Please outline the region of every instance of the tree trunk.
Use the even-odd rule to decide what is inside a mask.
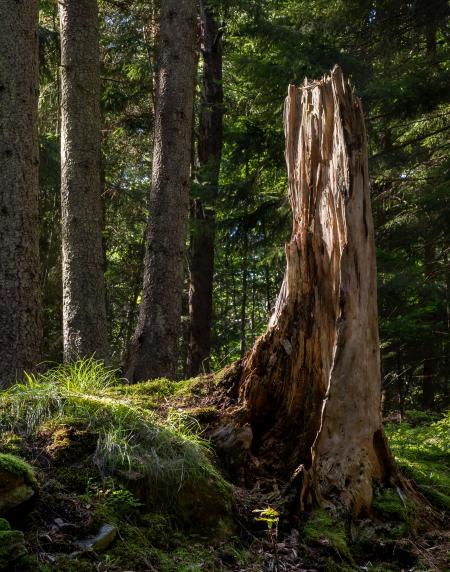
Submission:
[[[207,194],[207,201],[195,200],[192,208],[193,230],[191,241],[189,304],[190,326],[190,335],[187,360],[187,376],[195,376],[202,370],[209,371],[208,359],[211,350],[212,305],[213,289],[215,229],[214,203],[217,196],[222,148],[223,95],[222,78],[222,40],[218,25],[207,6],[202,1],[201,9],[202,37],[203,75],[198,148],[198,159],[199,163],[198,178],[200,184]]]
[[[437,371],[436,340],[431,331],[433,328],[439,329],[440,318],[437,311],[433,311],[432,315],[426,315],[425,320],[427,331],[422,342],[423,350],[422,391],[422,407],[429,410],[433,409],[435,404],[435,384]],[[434,284],[436,269],[436,245],[434,240],[426,239],[424,246],[424,262],[425,278],[430,285]],[[429,301],[424,300],[424,305]]]
[[[380,411],[381,390],[376,290],[375,250],[370,200],[365,129],[361,105],[339,67],[335,67],[330,77],[303,85],[300,89],[290,85],[285,107],[286,154],[289,182],[289,195],[293,216],[293,235],[286,247],[287,270],[267,331],[241,363],[239,425],[251,430],[252,439],[250,452],[260,468],[267,464],[271,472],[288,479],[294,475],[299,491],[297,508],[303,509],[310,504],[332,504],[355,514],[371,508],[373,481],[388,479],[393,465],[382,431]]]
[[[64,357],[66,361],[80,357],[94,355],[102,360],[108,357],[103,245],[102,241],[103,213],[101,195],[101,140],[99,35],[98,9],[96,0],[66,0],[59,3],[61,32],[62,123],[61,134],[61,174],[63,285],[63,323]]]
[[[185,247],[189,201],[189,190],[196,37],[196,13],[194,0],[167,0],[161,4],[159,68],[157,88],[152,183],[144,272],[143,289],[138,324],[131,343],[127,373],[128,380],[133,381],[164,376],[172,378],[176,375],[183,283],[183,258]]]
[[[23,371],[31,369],[40,360],[41,332],[39,279],[38,181],[38,148],[37,125],[38,83],[38,0],[3,0],[0,7],[0,387],[6,387],[12,384]]]

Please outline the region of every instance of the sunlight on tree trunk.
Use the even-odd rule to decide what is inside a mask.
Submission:
[[[101,194],[101,131],[100,90],[99,27],[97,0],[68,0],[59,4],[61,28],[61,78],[62,82],[61,99],[61,182],[63,274],[63,321],[64,359],[68,361],[79,357],[95,355],[99,359],[108,359],[103,243],[103,212]]]

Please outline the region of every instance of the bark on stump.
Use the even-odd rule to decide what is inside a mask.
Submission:
[[[297,87],[289,86],[284,117],[290,202],[293,216],[292,238],[286,246],[287,268],[275,309],[265,333],[246,356],[238,370],[239,398],[240,407],[234,418],[247,433],[251,429],[252,437],[249,453],[259,467],[266,462],[274,474],[286,478],[298,477],[300,510],[311,504],[332,505],[357,513],[370,509],[373,493],[373,481],[388,480],[394,467],[382,432],[380,408],[381,393],[377,309],[375,249],[369,190],[366,137],[361,104],[339,67],[335,67],[329,77]]]

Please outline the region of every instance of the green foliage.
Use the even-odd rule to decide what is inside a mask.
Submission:
[[[100,485],[95,482],[88,483],[88,494],[93,495],[97,498],[99,502],[103,504],[107,507],[111,507],[114,511],[125,514],[144,505],[141,503],[131,491],[122,486],[118,486],[112,478],[103,480],[105,481]]]
[[[105,369],[100,363],[93,360],[85,360],[68,366],[58,367],[40,376],[27,376],[27,382],[14,386],[0,396],[0,429],[31,436],[44,425],[56,428],[73,423],[80,425],[97,435],[97,442],[94,458],[96,464],[105,475],[120,471],[134,471],[146,478],[146,487],[152,502],[161,507],[168,507],[184,489],[195,483],[227,492],[228,487],[212,464],[209,451],[197,435],[199,424],[187,416],[177,412],[170,413],[164,424],[151,412],[134,403],[131,397],[118,398],[107,396],[114,382],[119,383],[113,371]],[[4,456],[12,462],[14,457]]]
[[[258,513],[260,517],[256,517],[255,520],[266,523],[268,529],[270,530],[274,528],[277,528],[279,520],[279,512],[272,507],[268,506],[267,508],[263,509],[257,509],[253,510],[254,513]]]
[[[409,477],[414,479],[424,493],[436,504],[448,510],[450,509],[450,451],[449,443],[450,425],[450,413],[448,413],[439,420],[427,425],[412,425],[405,422],[397,424],[390,423],[386,425],[386,431],[392,451],[401,468]]]
[[[302,536],[303,541],[307,544],[321,544],[330,546],[341,556],[350,558],[350,553],[347,542],[347,535],[342,520],[336,519],[327,511],[321,509],[315,511],[308,519],[303,527]]]
[[[27,462],[20,458],[14,455],[6,453],[0,453],[0,469],[23,477],[26,484],[27,484],[36,491],[38,490],[38,484],[33,469]]]
[[[15,530],[0,530],[0,570],[5,571],[10,570],[13,562],[26,554],[26,548],[24,542],[24,536],[22,532]]]
[[[338,62],[351,78],[363,102],[366,117],[377,250],[381,344],[387,409],[445,408],[448,382],[448,295],[450,214],[448,141],[450,53],[448,29],[449,7],[445,0],[375,3],[335,1],[254,0],[210,1],[210,5],[220,23],[223,36],[224,141],[218,195],[209,196],[207,186],[192,181],[191,198],[201,198],[205,207],[214,207],[216,223],[214,318],[211,365],[215,371],[244,354],[266,327],[282,279],[285,262],[283,244],[289,237],[291,227],[284,156],[283,103],[288,84],[301,84],[303,77],[318,78]],[[103,143],[106,269],[110,333],[114,363],[122,366],[136,321],[141,293],[145,227],[148,214],[148,196],[151,178],[157,41],[157,6],[152,2],[137,1],[129,3],[99,1],[102,78]],[[40,152],[41,242],[46,359],[61,359],[61,303],[59,170],[59,65],[57,4],[47,0],[40,3],[41,70],[39,112]],[[188,305],[184,304],[183,325],[188,326]],[[423,396],[432,384],[430,402]],[[197,88],[196,116],[201,94]]]
[[[411,520],[413,517],[414,508],[405,498],[402,493],[394,489],[381,489],[375,497],[373,501],[373,508],[378,515],[388,520],[390,519],[403,521],[408,524],[411,524]]]

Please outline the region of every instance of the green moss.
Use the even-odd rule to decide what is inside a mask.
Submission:
[[[4,530],[0,532],[0,570],[5,570],[10,569],[11,563],[23,556],[26,552],[23,533],[15,530]]]
[[[97,480],[101,480],[101,475],[94,463],[83,463],[82,468],[63,465],[56,466],[54,469],[53,475],[57,481],[61,483],[66,490],[80,494],[85,493],[90,481]]]
[[[10,524],[9,523],[6,519],[2,518],[0,518],[0,532],[3,531],[7,531],[11,530]]]
[[[37,570],[39,572],[92,572],[94,568],[91,560],[87,558],[78,558],[74,559],[64,555],[58,555],[55,563],[53,566],[49,565],[45,565]]]
[[[335,562],[332,558],[328,558],[325,567],[325,572],[356,572],[362,569],[359,567],[355,567],[341,562],[339,563]]]
[[[0,470],[4,470],[17,475],[23,476],[24,482],[36,491],[38,490],[38,484],[33,469],[27,462],[20,458],[14,455],[6,453],[0,453]]]
[[[119,395],[133,401],[135,404],[147,409],[156,409],[160,407],[163,400],[171,397],[181,399],[203,396],[207,394],[209,385],[212,379],[212,376],[201,376],[186,380],[174,381],[164,378],[160,378],[131,385],[118,385],[111,387],[108,391],[111,396]]]
[[[10,431],[5,431],[0,434],[0,451],[3,453],[8,453],[16,455],[23,453],[23,438],[20,436]]]
[[[97,445],[98,434],[88,430],[77,422],[72,425],[68,425],[50,424],[43,433],[48,429],[50,441],[46,448],[46,452],[51,456],[53,461],[67,465],[69,463],[77,462],[88,457],[94,453]]]
[[[387,519],[394,519],[404,521],[409,518],[409,513],[406,505],[405,506],[398,493],[395,489],[382,489],[375,497],[373,501],[373,508],[376,514]]]
[[[128,523],[123,523],[120,529],[120,535],[117,541],[108,551],[109,563],[118,569],[139,570],[155,569],[162,572],[222,572],[226,569],[216,552],[209,543],[206,543],[197,537],[186,536],[171,526],[169,521],[162,515],[153,514],[147,516],[147,526],[143,520],[139,526]],[[236,548],[230,543],[227,547],[230,554],[236,554],[236,561],[238,561],[238,555],[242,556],[243,549]],[[226,548],[221,545],[221,554]]]
[[[205,424],[209,423],[213,421],[217,418],[219,414],[217,408],[213,406],[208,406],[206,407],[197,407],[186,410],[186,414],[197,420],[200,424]]]
[[[163,421],[133,398],[137,395],[153,395],[184,394],[190,391],[200,391],[204,384],[201,379],[176,382],[157,380],[133,386],[121,386],[113,376],[96,362],[88,361],[58,368],[41,376],[30,378],[26,384],[19,384],[0,395],[0,429],[7,429],[3,424],[6,418],[8,428],[25,435],[27,439],[53,431],[47,450],[56,460],[60,457],[64,464],[79,464],[95,453],[93,457],[103,475],[117,475],[132,492],[138,495],[145,491],[144,501],[150,509],[173,511],[177,509],[179,498],[196,483],[205,483],[204,489],[211,496],[215,490],[219,498],[226,489],[225,482],[213,464],[208,446],[199,436],[199,424],[189,416],[172,410]],[[127,484],[129,480],[137,484],[136,490]],[[113,391],[121,392],[122,397],[112,395]],[[222,510],[226,511],[229,503],[223,503]],[[101,387],[102,379],[107,387]]]
[[[450,452],[448,436],[450,432],[450,413],[446,414],[443,418],[428,425],[423,424],[436,417],[429,414],[422,415],[417,412],[410,412],[411,423],[403,423],[397,424],[389,423],[385,427],[391,449],[399,465],[404,473],[415,481],[424,494],[436,505],[450,511]]]
[[[339,555],[350,558],[350,552],[347,543],[347,537],[344,525],[340,520],[333,518],[326,510],[317,510],[311,516],[305,524],[303,530],[303,539],[306,544],[318,544],[332,547]]]

